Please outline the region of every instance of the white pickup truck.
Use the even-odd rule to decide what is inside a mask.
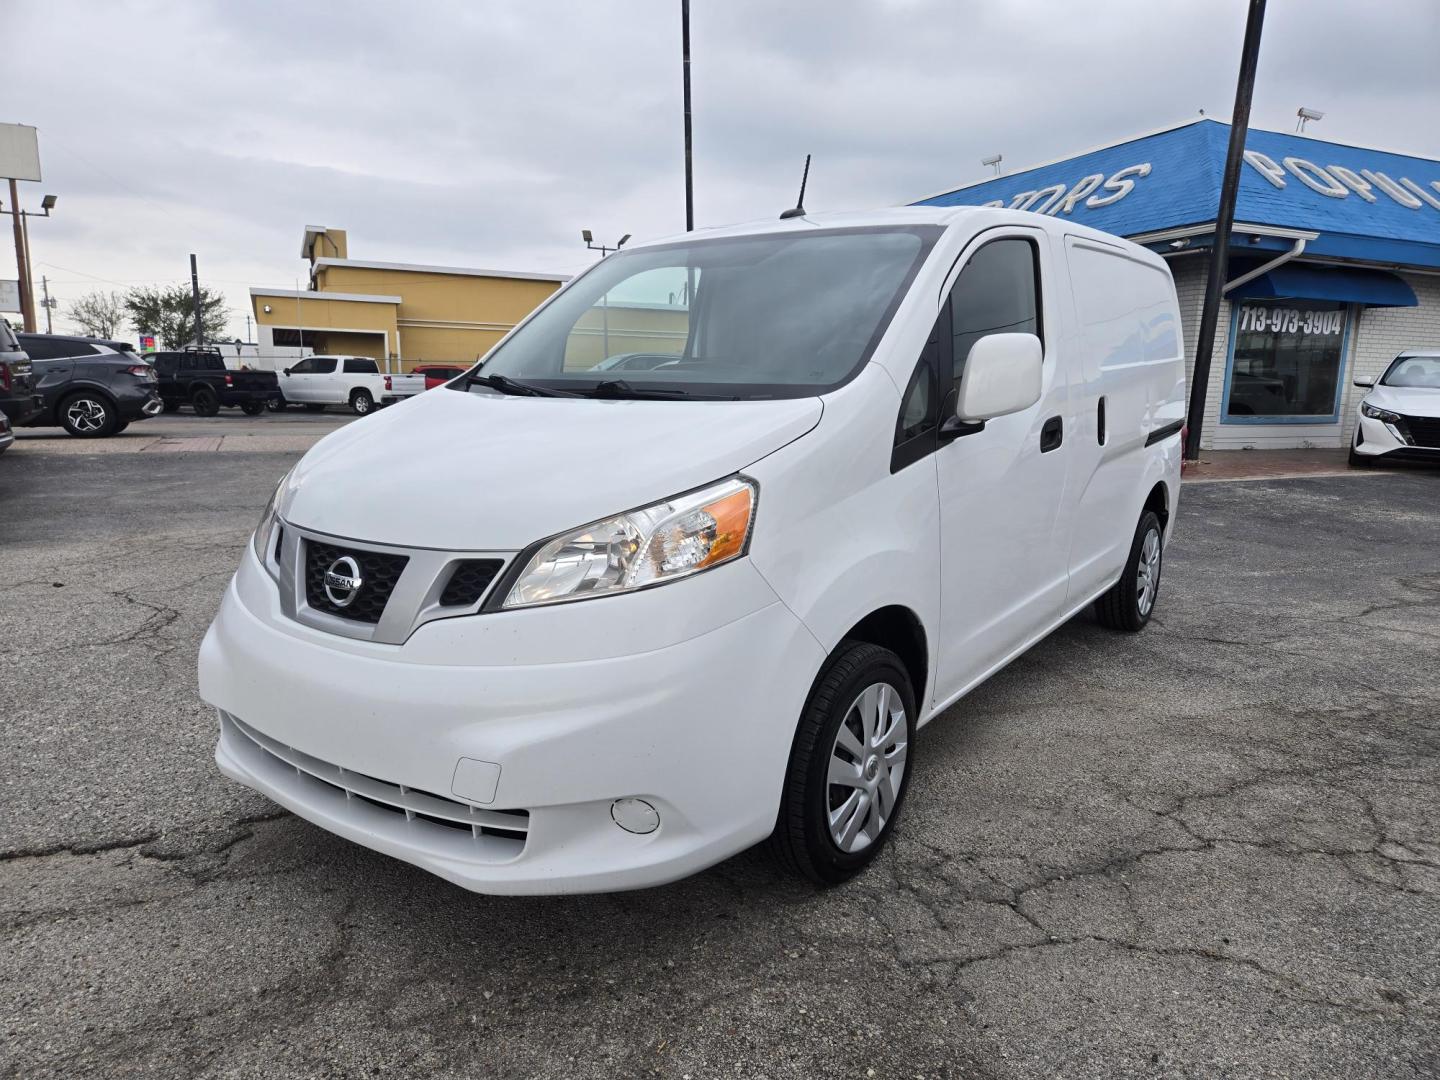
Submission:
[[[396,375],[382,373],[376,360],[368,357],[317,355],[308,357],[280,372],[279,382],[284,404],[300,404],[317,412],[327,405],[347,405],[357,415],[369,414],[378,404],[389,404],[418,394],[426,388],[424,375]]]

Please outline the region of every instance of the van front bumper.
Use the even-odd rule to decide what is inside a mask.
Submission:
[[[383,646],[334,637],[286,620],[266,599],[268,576],[248,551],[200,651],[200,694],[222,714],[216,759],[221,771],[321,827],[479,892],[521,894],[609,891],[657,885],[694,873],[758,842],[772,831],[795,725],[824,653],[785,605],[773,600],[682,641],[629,655],[566,661],[570,609],[610,604],[617,634],[625,634],[627,606],[642,598],[648,610],[701,601],[716,590],[759,596],[759,574],[745,561],[643,594],[427,623],[405,646]],[[553,621],[556,662],[504,663],[527,651],[506,646],[506,619],[529,636]],[[659,827],[645,835],[624,830],[611,814],[616,799],[641,798],[658,811]],[[433,663],[452,645],[473,663]]]

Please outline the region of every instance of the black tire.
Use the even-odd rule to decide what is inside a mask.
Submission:
[[[349,403],[352,412],[360,416],[367,415],[373,411],[375,406],[373,397],[369,391],[363,388],[358,388],[351,392]]]
[[[787,769],[777,821],[770,842],[772,852],[784,867],[820,885],[838,885],[859,873],[883,847],[900,815],[912,771],[916,713],[914,693],[907,670],[895,652],[873,644],[845,640],[837,647],[814,685],[798,725]],[[859,851],[844,851],[832,835],[829,819],[833,805],[847,801],[844,791],[861,789],[829,783],[830,767],[842,723],[855,724],[851,711],[864,691],[878,684],[888,685],[898,695],[904,710],[904,766],[899,786],[878,833]],[[880,748],[879,758],[890,757],[884,751],[898,743],[898,739]],[[869,771],[865,762],[857,762],[858,777]]]
[[[304,405],[305,410],[309,412],[320,412],[324,410],[325,406],[324,404],[314,403],[308,403]]]
[[[251,400],[242,402],[239,407],[244,415],[252,417],[261,415],[265,410],[265,403],[260,401],[255,401]]]
[[[72,436],[79,438],[103,438],[114,434],[118,418],[116,410],[109,400],[102,395],[91,391],[81,391],[64,399],[57,408],[57,414],[64,429]]]
[[[117,424],[113,429],[112,434],[118,435],[127,429],[129,425],[130,421],[125,421]]]
[[[1359,455],[1356,451],[1352,442],[1349,450],[1348,459],[1348,463],[1351,467],[1360,468],[1370,467],[1377,459],[1371,455]]]
[[[217,394],[211,387],[201,385],[193,390],[191,397],[191,405],[196,415],[203,417],[212,417],[218,414],[220,410],[220,405]]]
[[[1134,632],[1141,630],[1149,621],[1157,601],[1163,566],[1163,531],[1156,513],[1147,510],[1140,519],[1125,566],[1118,582],[1095,602],[1096,615],[1101,624],[1112,630]],[[1140,583],[1140,566],[1147,539],[1152,533],[1158,546],[1150,576],[1152,582],[1147,605],[1142,594]]]
[[[180,403],[177,401],[171,400],[163,402],[163,412],[167,414],[177,412],[180,407]]]
[[[266,402],[265,406],[269,411],[279,413],[285,411],[288,403],[282,398],[278,399],[271,399]]]

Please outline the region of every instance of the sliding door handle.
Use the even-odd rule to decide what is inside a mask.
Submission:
[[[1046,453],[1058,448],[1063,440],[1063,425],[1061,416],[1056,416],[1048,419],[1043,425],[1040,438],[1040,452]]]

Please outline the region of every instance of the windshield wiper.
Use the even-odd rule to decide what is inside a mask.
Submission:
[[[569,397],[579,396],[571,392],[554,389],[515,380],[499,374],[484,374],[474,373],[469,376],[466,382],[467,388],[477,384],[486,386],[503,393],[518,396]]]
[[[637,387],[623,379],[607,379],[599,382],[593,387],[581,392],[583,396],[598,398],[664,398],[688,396],[688,392],[677,388],[653,387]]]

